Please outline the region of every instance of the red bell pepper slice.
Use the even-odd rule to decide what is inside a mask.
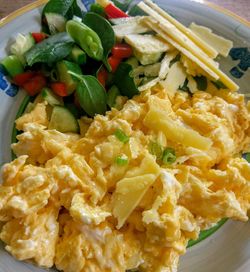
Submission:
[[[14,83],[15,84],[21,87],[22,86],[33,77],[35,76],[35,72],[24,72],[24,73],[16,75],[13,79]]]
[[[25,83],[24,82],[23,87],[27,93],[31,96],[33,96],[39,93],[46,85],[46,79],[43,75],[39,74],[34,76]]]
[[[68,95],[66,85],[64,83],[60,82],[53,82],[55,83],[51,83],[51,88],[53,92],[59,96],[64,97]]]
[[[33,37],[34,38],[36,43],[40,43],[42,41],[46,38],[47,38],[47,34],[40,32],[36,33],[31,33]]]
[[[121,10],[111,3],[109,4],[105,7],[105,12],[109,19],[118,18],[129,17],[126,13]]]
[[[128,44],[122,43],[118,44],[115,44],[112,49],[112,55],[116,58],[121,58],[119,59],[128,58],[133,54],[133,51],[131,47]]]
[[[122,60],[121,58],[117,58],[113,56],[111,56],[108,58],[108,62],[110,65],[113,73],[114,72],[117,70],[117,69]]]
[[[108,79],[108,71],[103,67],[98,71],[97,76],[97,78],[99,82],[103,85],[104,88],[106,84],[106,82]]]

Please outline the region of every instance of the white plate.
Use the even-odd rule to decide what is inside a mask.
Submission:
[[[246,272],[250,271],[250,223],[244,223],[228,221],[213,235],[188,250],[186,255],[181,258],[179,272]],[[217,33],[234,41],[234,47],[246,47],[250,48],[250,24],[244,20],[231,13],[216,7],[201,0],[194,1],[184,0],[157,0],[157,4],[164,8],[184,24],[188,25],[192,22],[204,25],[212,29]],[[15,96],[16,88],[13,89],[0,72],[0,165],[11,160],[11,152],[10,147],[12,130],[15,118],[22,101],[25,96],[24,92],[18,92]],[[0,21],[0,59],[6,56],[10,43],[18,33],[26,33],[40,30],[40,14],[42,6],[47,0],[40,0],[14,13],[5,20]],[[27,271],[40,272],[45,271],[34,266],[16,261],[3,249],[3,245],[1,245],[0,252],[0,272],[29,272]],[[246,71],[240,79],[234,79],[241,87],[241,92],[248,91],[250,80],[250,71]],[[231,69],[239,64],[239,61],[234,61],[229,57],[220,59],[222,69],[228,74]]]

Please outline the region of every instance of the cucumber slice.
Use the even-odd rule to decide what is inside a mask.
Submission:
[[[9,55],[11,56],[6,57],[1,63],[8,74],[12,77],[13,77],[24,72],[24,68],[21,62],[18,57],[14,55]]]
[[[77,81],[72,75],[68,73],[70,71],[75,73],[81,75],[82,73],[80,66],[75,63],[64,60],[57,63],[57,68],[59,79],[61,82],[65,83],[67,90],[68,95],[72,94],[75,90],[77,85]]]
[[[56,13],[45,13],[45,15],[49,29],[50,33],[53,35],[59,32],[64,32],[66,29],[66,18],[63,18],[65,17],[61,15]]]
[[[86,58],[87,60],[86,53],[84,51],[77,46],[74,46],[69,56],[70,60],[71,60],[76,63],[80,65],[82,65],[86,63]]]
[[[56,95],[48,88],[44,88],[41,93],[42,98],[45,100],[52,106],[60,105],[63,106],[63,101],[62,97],[60,97]]]
[[[62,106],[55,106],[53,109],[48,129],[55,129],[63,133],[71,132],[76,133],[80,132],[79,131],[79,126],[77,121],[73,114],[66,108]]]
[[[26,53],[29,49],[35,45],[35,41],[30,32],[28,35],[18,34],[18,35],[14,44],[11,45],[10,50],[10,51],[12,54],[17,56],[24,65],[25,63],[24,53]]]

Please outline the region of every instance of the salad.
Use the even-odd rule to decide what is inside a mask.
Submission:
[[[0,231],[0,238],[5,244],[6,250],[19,260],[27,260],[47,269],[55,265],[58,270],[69,272],[96,271],[137,271],[154,272],[177,271],[179,257],[186,252],[186,248],[200,241],[224,224],[229,218],[247,222],[250,208],[249,161],[250,135],[250,102],[246,103],[243,96],[237,92],[239,87],[220,69],[217,56],[227,57],[233,45],[231,41],[218,35],[208,28],[193,23],[187,28],[150,0],[146,0],[134,6],[129,2],[99,0],[86,12],[81,11],[75,0],[50,0],[43,9],[41,17],[42,31],[34,33],[19,34],[10,48],[10,54],[0,62],[12,82],[27,92],[30,101],[24,111],[15,121],[15,128],[20,132],[11,146],[16,158],[2,167],[3,182],[0,186],[0,222],[4,223]]]

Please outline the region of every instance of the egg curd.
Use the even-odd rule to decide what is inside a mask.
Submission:
[[[58,270],[69,272],[120,272],[132,269],[150,272],[176,272],[180,255],[184,254],[189,240],[197,238],[201,230],[209,228],[223,218],[248,221],[247,213],[250,208],[250,164],[240,155],[250,147],[250,107],[245,104],[243,95],[216,88],[211,85],[206,92],[198,91],[191,96],[181,91],[170,97],[163,88],[158,85],[126,102],[120,111],[113,109],[104,116],[98,115],[92,120],[85,118],[80,119],[81,136],[76,134],[64,134],[54,130],[48,130],[47,102],[38,103],[34,109],[16,120],[16,128],[24,132],[17,137],[19,141],[11,146],[17,157],[13,162],[3,165],[2,172],[3,183],[0,187],[0,220],[3,224],[0,234],[0,238],[5,244],[5,249],[17,259],[31,261],[42,267],[49,268],[55,265]],[[175,150],[176,160],[170,164],[163,162],[152,149],[152,145]],[[117,128],[129,138],[122,142],[116,134]]]

